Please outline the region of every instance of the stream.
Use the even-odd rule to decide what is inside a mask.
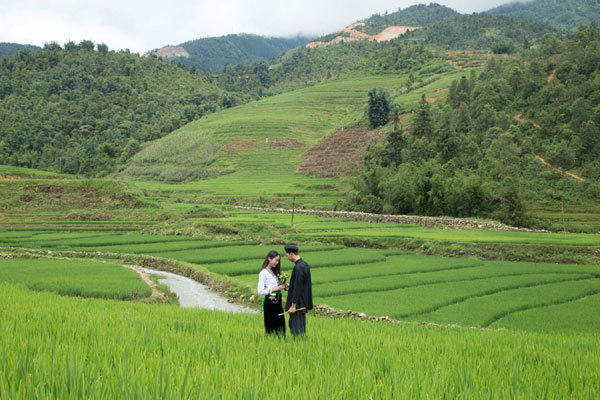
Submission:
[[[231,303],[208,287],[189,278],[168,272],[155,270],[147,268],[141,268],[145,272],[157,276],[159,282],[169,287],[171,291],[176,294],[181,307],[188,308],[200,308],[230,312],[235,313],[259,313],[256,310]]]

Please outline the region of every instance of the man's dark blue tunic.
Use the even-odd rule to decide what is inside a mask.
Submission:
[[[309,265],[303,260],[299,258],[295,263],[290,280],[288,294],[285,308],[288,310],[292,304],[296,304],[296,309],[306,307],[306,309],[290,314],[289,325],[292,335],[301,335],[305,333],[306,327],[306,311],[313,309],[312,288],[311,274]]]

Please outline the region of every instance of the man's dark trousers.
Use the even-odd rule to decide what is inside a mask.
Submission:
[[[292,335],[304,335],[306,331],[306,311],[302,310],[289,315],[289,325],[290,331]]]

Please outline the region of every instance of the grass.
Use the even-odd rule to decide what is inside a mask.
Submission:
[[[131,298],[131,294],[135,293],[141,297],[151,296],[151,289],[139,279],[136,273],[119,265],[98,262],[65,260],[41,259],[20,259],[0,259],[0,282],[21,284],[33,290],[55,292],[62,295],[73,296],[119,299],[125,300]]]
[[[0,337],[0,397],[13,399],[34,398],[258,398],[445,398],[597,398],[600,394],[598,379],[600,343],[597,335],[563,334],[544,334],[408,326],[309,317],[306,341],[265,337],[260,315],[238,315],[216,312],[101,300],[61,298],[49,293],[35,293],[10,285],[0,284]]]
[[[30,178],[73,178],[76,177],[72,175],[62,174],[30,168],[19,167],[7,165],[0,165],[0,175],[5,175],[5,179],[20,179],[29,177]]]

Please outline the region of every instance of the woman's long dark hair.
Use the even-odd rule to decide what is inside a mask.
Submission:
[[[269,263],[269,259],[272,259],[278,256],[280,257],[280,258],[277,264],[273,270],[273,271],[277,277],[279,277],[281,268],[280,265],[281,258],[280,254],[276,251],[275,250],[271,250],[267,255],[265,259],[261,268],[261,270],[267,267]]]

